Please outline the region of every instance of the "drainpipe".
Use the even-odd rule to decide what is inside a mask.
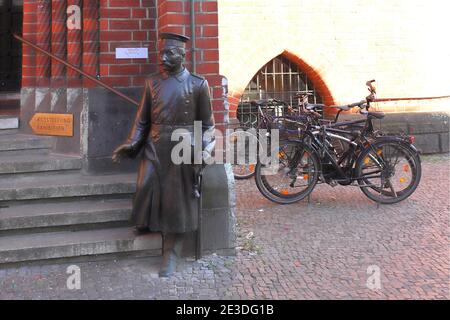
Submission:
[[[196,49],[195,45],[196,39],[195,26],[196,28],[195,17],[195,0],[190,0],[190,18],[191,38],[191,68],[193,73],[196,73]]]
[[[158,14],[159,12],[158,7],[159,5],[158,0],[155,0],[156,16],[155,22],[156,36],[155,47],[155,51],[158,52],[158,48],[159,30],[159,18]]]

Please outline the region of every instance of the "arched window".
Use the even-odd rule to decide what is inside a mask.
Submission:
[[[299,105],[294,95],[298,92],[308,92],[313,94],[309,99],[309,103],[322,103],[322,99],[305,73],[301,71],[297,65],[282,55],[279,55],[273,59],[260,69],[247,86],[241,97],[237,112],[237,117],[241,124],[245,126],[256,126],[257,112],[248,102],[254,100],[261,100],[274,99],[283,101],[292,106]]]

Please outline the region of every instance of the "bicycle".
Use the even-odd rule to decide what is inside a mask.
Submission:
[[[384,113],[369,111],[371,102],[375,99],[376,90],[372,80],[366,83],[370,92],[366,99],[356,103],[342,106],[329,106],[339,110],[336,115],[335,120],[325,123],[318,118],[317,114],[307,104],[305,112],[308,116],[306,121],[297,121],[299,134],[280,145],[279,159],[280,164],[276,171],[271,171],[259,161],[255,168],[255,181],[260,192],[271,201],[282,204],[294,203],[307,197],[313,190],[317,183],[326,183],[332,185],[357,185],[366,196],[377,203],[390,204],[399,202],[410,196],[418,186],[421,176],[421,162],[419,153],[413,144],[415,138],[408,136],[387,136],[380,132],[374,130],[372,119],[383,119]],[[346,111],[359,106],[359,112],[365,115],[365,119],[347,122],[337,122],[341,111]],[[346,146],[340,150],[336,150],[336,141]],[[263,174],[267,171],[271,174]]]
[[[255,119],[250,125],[238,127],[229,137],[232,143],[238,139],[235,133],[239,133],[243,131],[248,131],[251,127],[257,130],[262,129],[270,130],[271,129],[278,129],[277,124],[284,126],[288,123],[295,127],[289,130],[285,128],[279,132],[288,134],[280,136],[281,141],[287,140],[289,135],[292,131],[296,134],[295,124],[299,121],[304,121],[304,111],[307,106],[309,111],[321,117],[320,110],[313,111],[324,106],[323,104],[312,104],[308,103],[309,97],[315,95],[309,91],[302,91],[297,93],[295,97],[298,98],[298,109],[296,110],[284,101],[274,99],[260,100],[254,100],[249,102],[250,106],[254,107],[257,111],[249,119]],[[250,163],[248,154],[244,155],[246,161],[243,164],[234,162],[232,168],[235,179],[247,179],[255,175],[256,162]],[[244,149],[248,152],[248,143]],[[234,159],[237,159],[236,148],[235,153]],[[256,133],[256,139],[258,139],[258,130]],[[241,117],[246,115],[241,114]]]
[[[256,118],[254,121],[250,121],[250,125],[244,126],[242,125],[234,130],[235,131],[228,136],[229,141],[231,144],[235,143],[242,132],[248,132],[249,129],[255,129],[254,137],[258,142],[258,129],[269,129],[274,120],[275,119],[283,116],[289,107],[286,102],[274,99],[269,99],[265,100],[249,101],[250,107],[252,109],[257,109],[254,113],[250,112],[250,115],[246,114],[240,116],[247,116],[250,120]],[[248,153],[249,149],[248,140],[246,140],[245,148],[246,154],[242,156],[245,160],[244,163],[237,162],[238,156],[239,156],[236,148],[234,148],[234,161],[232,167],[234,178],[239,180],[251,178],[255,172],[256,162],[250,163],[250,158]],[[240,136],[244,138],[244,135]]]

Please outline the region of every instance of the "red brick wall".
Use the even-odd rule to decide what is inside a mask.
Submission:
[[[157,64],[155,63],[157,59],[156,46],[156,13],[155,0],[102,0],[100,8],[100,71],[101,79],[114,87],[133,87],[142,86],[146,76],[157,71]],[[149,57],[147,60],[139,59],[115,59],[115,49],[123,47],[147,47],[149,50]]]
[[[157,42],[158,32],[178,32],[191,37],[190,16],[190,0],[97,0],[83,1],[82,14],[82,31],[64,29],[68,33],[55,38],[60,42],[57,46],[50,35],[37,33],[36,30],[44,30],[47,22],[39,20],[36,13],[39,5],[53,2],[53,16],[62,17],[61,13],[54,10],[66,10],[67,6],[55,6],[56,0],[24,0],[24,24],[23,33],[25,38],[47,47],[60,56],[81,67],[85,71],[94,76],[99,74],[101,80],[114,87],[141,87],[146,76],[157,71],[158,65]],[[224,103],[222,95],[222,78],[219,74],[218,25],[218,11],[217,0],[195,1],[196,38],[195,43],[196,64],[195,72],[206,77],[210,85],[216,121],[219,125],[227,122],[227,114],[224,110]],[[25,46],[23,53],[23,87],[35,87],[38,75],[46,74],[50,78],[46,68],[55,70],[56,63],[49,60]],[[149,59],[115,59],[115,49],[119,47],[146,47],[149,51]],[[75,73],[66,72],[69,79],[68,86],[76,86],[91,87],[96,85],[85,78],[81,84]],[[193,41],[187,47],[186,67],[192,71],[191,58]],[[81,3],[81,1],[69,0],[66,5]],[[60,77],[67,75],[60,70],[57,74]]]
[[[217,124],[219,129],[223,129],[227,119],[228,115],[224,108],[224,103],[222,95],[222,76],[219,75],[218,23],[218,13],[217,0],[195,1],[195,20],[196,28],[195,33],[196,37],[195,42],[190,41],[187,46],[186,67],[193,72],[193,67],[191,63],[192,46],[195,46],[196,60],[195,73],[203,76],[207,79],[211,89],[211,95],[215,118]],[[184,34],[191,37],[192,35],[190,23],[190,0],[160,0],[158,3],[158,32],[174,32]]]
[[[72,64],[79,68],[81,67],[82,63],[82,30],[76,29],[67,30],[67,61]],[[67,67],[67,87],[81,87],[81,75],[77,72]],[[75,5],[81,8],[82,0],[68,0],[67,3],[68,6]]]
[[[36,44],[37,24],[37,0],[23,0],[23,34],[26,38]],[[36,74],[37,70],[36,61],[36,56],[35,51],[31,48],[27,46],[23,46],[22,53],[22,87],[34,87],[36,84]]]

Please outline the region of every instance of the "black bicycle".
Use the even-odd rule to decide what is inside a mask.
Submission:
[[[274,99],[267,99],[265,100],[255,100],[244,103],[247,105],[240,112],[239,117],[241,120],[245,119],[248,121],[242,121],[241,126],[237,128],[231,133],[227,137],[229,144],[233,147],[234,156],[232,164],[232,167],[234,178],[239,180],[243,179],[247,179],[253,176],[255,172],[256,160],[252,160],[250,154],[249,140],[254,139],[259,142],[259,129],[266,129],[270,130],[277,119],[283,118],[285,115],[290,113],[290,107],[286,102]],[[237,146],[239,139],[243,139],[245,144],[243,150],[243,152],[239,152]],[[258,143],[258,151],[260,147]]]
[[[313,190],[317,183],[327,183],[333,186],[338,185],[354,185],[359,186],[363,193],[377,203],[390,204],[399,202],[410,196],[418,186],[421,176],[421,162],[419,153],[413,144],[413,137],[403,135],[399,136],[384,135],[382,132],[374,130],[373,119],[383,119],[384,113],[369,111],[371,102],[375,99],[376,91],[371,80],[367,82],[370,94],[366,99],[353,104],[341,106],[329,106],[339,109],[334,121],[326,122],[320,119],[316,110],[318,105],[306,106],[305,112],[307,116],[297,121],[289,119],[297,124],[297,135],[285,141],[281,141],[277,159],[278,165],[258,163],[255,168],[255,178],[257,187],[264,196],[274,202],[282,204],[294,203],[307,197]],[[340,112],[352,109],[358,106],[361,114],[365,115],[365,119],[353,121],[338,122]],[[283,130],[278,122],[277,126]]]

